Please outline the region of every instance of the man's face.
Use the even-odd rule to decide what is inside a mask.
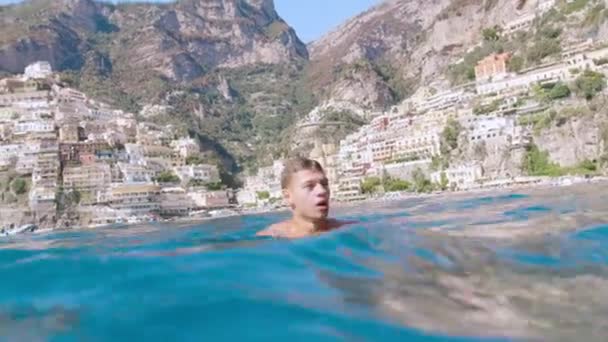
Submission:
[[[293,174],[288,188],[285,193],[286,199],[292,208],[295,214],[306,218],[315,220],[327,218],[329,210],[329,204],[330,194],[328,180],[324,173],[312,170],[302,170]]]

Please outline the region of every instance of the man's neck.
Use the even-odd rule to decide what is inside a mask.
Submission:
[[[292,219],[293,226],[299,231],[310,233],[322,231],[328,230],[329,226],[329,221],[326,219],[315,220],[311,220],[306,218],[294,215]]]

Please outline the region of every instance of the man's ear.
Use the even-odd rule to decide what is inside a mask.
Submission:
[[[288,189],[283,189],[282,191],[284,200],[287,205],[291,207],[293,207],[293,205],[291,195]]]

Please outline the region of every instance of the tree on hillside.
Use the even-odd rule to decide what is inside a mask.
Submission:
[[[27,185],[26,181],[21,178],[16,178],[12,183],[12,189],[15,194],[19,195],[24,194],[27,190]]]
[[[583,97],[588,100],[591,100],[596,94],[600,92],[605,88],[606,85],[605,74],[589,70],[585,70],[575,81],[575,91],[579,96]]]
[[[449,180],[445,172],[441,172],[440,177],[441,175],[439,186],[442,191],[446,191],[448,188],[449,184]]]
[[[398,179],[390,177],[385,181],[384,187],[387,192],[408,191],[411,189],[412,185],[411,183],[405,180]]]
[[[173,172],[169,171],[162,171],[155,179],[156,181],[162,183],[175,183],[180,181],[179,177],[176,176]]]
[[[441,135],[441,141],[440,146],[441,154],[445,156],[450,154],[454,150],[458,148],[458,139],[461,132],[463,128],[457,120],[450,118],[447,122],[445,127]]]
[[[557,82],[553,87],[548,93],[547,96],[550,100],[552,100],[569,97],[571,93],[570,88],[565,84],[561,82]]]
[[[426,178],[426,177],[423,171],[419,168],[413,171],[412,176],[412,177],[414,184],[414,190],[419,193],[428,193],[433,191],[434,190],[434,186],[430,179]]]
[[[260,191],[256,193],[258,199],[261,200],[266,200],[270,198],[270,193],[267,191]]]
[[[509,71],[517,73],[523,69],[525,60],[520,56],[512,56],[507,63],[507,67]]]
[[[497,27],[490,27],[492,28],[487,28],[482,31],[482,35],[484,40],[489,41],[495,41],[499,40],[500,37],[499,34]]]
[[[365,194],[371,194],[376,192],[378,188],[382,185],[382,180],[378,177],[370,177],[365,179],[364,179],[361,185],[362,192]]]
[[[528,175],[533,176],[558,176],[562,175],[562,171],[560,167],[556,164],[550,161],[549,155],[547,151],[541,151],[537,145],[533,144],[528,147],[526,152],[522,160],[522,171]]]

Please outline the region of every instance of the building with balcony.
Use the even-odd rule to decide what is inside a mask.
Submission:
[[[10,106],[15,105],[19,103],[26,102],[39,102],[48,103],[50,96],[50,92],[45,90],[34,90],[30,91],[4,94],[0,94],[0,106]]]
[[[52,152],[45,152],[37,154],[36,164],[33,169],[32,178],[33,184],[36,186],[52,187],[56,187],[58,184],[59,169],[60,165],[57,151]]]
[[[73,162],[81,162],[81,155],[94,155],[100,151],[106,151],[111,148],[103,141],[81,141],[74,143],[63,143],[59,144],[60,159],[62,163]]]
[[[225,208],[230,206],[228,193],[224,190],[216,191],[206,191],[192,191],[188,192],[188,196],[190,197],[194,204],[194,209],[212,209]],[[244,203],[254,204],[258,201],[254,193],[253,196],[247,199]],[[238,202],[242,204],[244,202]]]
[[[13,132],[14,136],[20,136],[30,134],[53,134],[55,131],[55,125],[53,121],[49,120],[43,121],[42,119],[37,121],[19,122],[14,125]]]
[[[536,13],[528,13],[530,14],[525,14],[514,20],[507,22],[503,23],[503,30],[502,34],[506,36],[512,36],[515,32],[520,31],[525,31],[529,29],[532,25],[536,17]]]
[[[111,182],[111,174],[110,165],[103,163],[94,163],[94,164],[78,166],[66,166],[63,170],[63,185],[65,189],[73,189],[82,192],[88,192],[92,193],[97,190],[101,190],[110,186]]]
[[[23,155],[29,149],[27,145],[23,144],[9,144],[7,145],[0,145],[0,164],[6,162],[13,160],[17,160],[19,156]]]
[[[73,102],[86,103],[87,99],[86,95],[83,93],[74,89],[66,87],[61,87],[56,85],[52,87],[55,94],[55,98],[58,103],[75,103]]]
[[[159,198],[159,214],[164,217],[187,216],[191,211],[194,204],[192,200],[183,188],[175,187],[177,188],[165,188],[160,191]]]
[[[444,174],[447,179],[449,186],[458,189],[467,189],[477,182],[483,175],[483,170],[481,166],[477,164],[472,164],[470,165],[463,165],[452,167],[446,170],[435,172],[431,174],[431,181],[437,183],[441,183],[442,179],[442,174]]]
[[[182,139],[175,140],[171,142],[171,146],[181,157],[186,158],[196,155],[200,153],[200,148],[194,139],[190,138],[180,138]]]
[[[150,183],[155,178],[156,174],[155,172],[144,165],[131,164],[122,162],[118,162],[118,168],[122,176],[122,180],[125,184],[146,183]]]
[[[439,132],[417,131],[416,134],[402,136],[396,140],[393,153],[391,156],[390,160],[395,161],[409,161],[429,159],[436,155],[440,154],[441,137]]]
[[[471,99],[473,96],[473,94],[466,92],[462,90],[456,90],[448,89],[450,90],[441,91],[423,98],[419,101],[415,103],[415,107],[419,112],[438,111],[442,111],[446,109],[451,108]]]
[[[30,190],[29,195],[29,206],[32,211],[37,214],[40,219],[43,214],[54,215],[55,213],[56,205],[55,201],[56,197],[56,189],[53,187],[35,186]]]
[[[219,172],[216,166],[212,165],[190,165],[177,167],[173,169],[175,173],[183,182],[194,181],[205,183],[215,183],[220,181]]]
[[[63,143],[75,143],[86,139],[84,132],[84,128],[80,127],[78,124],[74,124],[70,123],[71,124],[66,124],[60,125],[59,130],[59,141]]]
[[[133,215],[143,215],[158,212],[160,209],[159,197],[161,188],[159,186],[150,184],[120,184],[111,188],[109,192],[109,197],[110,207],[114,209],[121,214],[126,216]]]

